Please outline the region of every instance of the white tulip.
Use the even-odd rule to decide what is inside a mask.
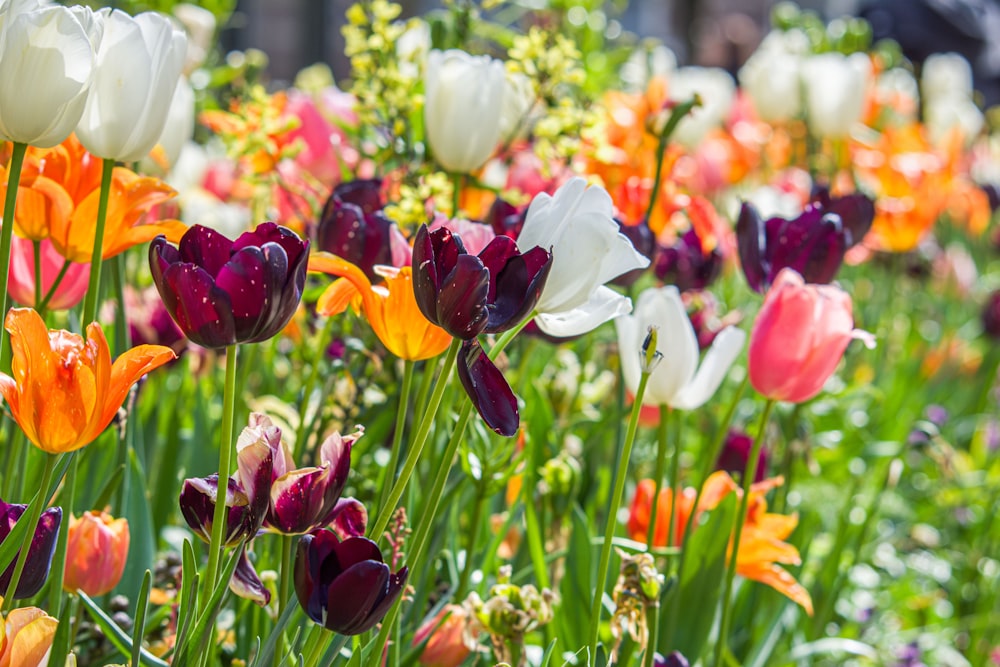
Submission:
[[[978,107],[971,99],[955,96],[935,98],[925,105],[924,117],[931,139],[935,142],[941,142],[955,127],[959,130],[966,144],[971,144],[979,134],[984,124],[984,116]]]
[[[95,50],[101,41],[102,25],[90,10],[82,7],[43,6],[34,1],[14,0],[0,5],[0,139],[47,148],[59,144],[72,133],[83,113],[95,66]]]
[[[457,173],[469,173],[482,166],[494,151],[501,137],[501,122],[506,86],[506,77],[503,63],[488,56],[472,56],[461,50],[433,51],[428,54],[425,76],[425,124],[427,139],[435,159],[446,170]]]
[[[669,80],[668,92],[671,100],[678,102],[689,100],[697,93],[701,99],[701,106],[695,108],[679,122],[673,136],[681,145],[690,148],[696,148],[710,130],[722,126],[730,112],[736,93],[735,82],[727,72],[720,68],[692,67],[684,67],[677,70]]]
[[[970,98],[973,90],[972,70],[968,61],[958,53],[944,53],[930,55],[922,64],[921,81],[921,88],[925,101],[946,97]]]
[[[840,53],[825,53],[807,58],[803,61],[801,73],[805,90],[807,121],[811,132],[820,138],[840,138],[846,136],[854,124],[861,119],[865,93],[871,73],[871,65],[867,54],[858,53],[847,56]]]
[[[534,84],[530,78],[520,73],[507,73],[506,81],[507,85],[503,101],[500,120],[500,137],[502,141],[506,142],[525,132],[528,126],[527,119],[528,115],[537,100]]]
[[[759,47],[740,69],[738,76],[741,85],[748,95],[761,119],[768,122],[780,122],[789,120],[799,115],[802,107],[802,92],[800,74],[800,66],[803,54],[808,47],[808,38],[799,30],[785,32],[773,31],[767,35]]]
[[[182,3],[175,6],[172,11],[174,16],[183,26],[188,36],[188,42],[186,50],[183,71],[185,75],[189,75],[204,63],[214,45],[217,22],[214,14],[208,9],[189,3]]]
[[[162,156],[168,170],[173,169],[186,143],[192,139],[195,125],[195,97],[194,92],[187,78],[182,75],[178,80],[162,134],[157,142],[163,152]],[[142,163],[143,172],[157,173],[163,170],[161,165],[148,156]]]
[[[104,35],[97,53],[97,63],[92,90],[77,131],[77,136],[88,151],[99,157],[126,162],[138,161],[147,155],[159,139],[162,133],[186,53],[186,35],[165,16],[154,12],[141,13],[134,18],[123,12],[104,8],[97,13],[104,20]]]
[[[657,348],[664,352],[663,359],[650,374],[642,401],[647,405],[666,405],[677,409],[690,410],[700,407],[715,393],[733,363],[742,351],[746,338],[745,332],[732,326],[724,328],[716,337],[699,368],[699,348],[696,335],[676,286],[649,288],[639,295],[634,313],[615,319],[623,374],[626,387],[634,394],[637,390],[641,375],[640,357],[644,340],[650,326],[657,329]]]
[[[604,284],[630,270],[645,268],[650,263],[619,230],[618,224],[613,219],[614,210],[611,198],[605,190],[598,186],[587,187],[584,178],[576,177],[563,184],[552,196],[542,192],[531,201],[522,231],[517,240],[519,248],[528,249],[537,246],[551,250],[553,257],[551,269],[537,306],[536,322],[540,329],[552,336],[567,337],[586,333],[606,321],[631,310],[631,301]]]
[[[407,79],[418,79],[420,70],[419,64],[425,62],[427,54],[431,48],[432,41],[430,25],[421,19],[411,19],[406,25],[406,29],[396,41],[395,48],[400,74]]]

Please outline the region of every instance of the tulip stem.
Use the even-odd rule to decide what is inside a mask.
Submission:
[[[672,499],[668,527],[666,546],[680,546],[681,538],[675,538],[675,529],[679,520],[678,511],[678,501],[680,494],[679,484],[680,470],[681,442],[680,435],[681,415],[676,413],[673,417],[673,437],[674,445],[672,454],[670,476],[670,484]]]
[[[15,142],[12,147],[12,153],[7,169],[8,177],[3,216],[3,223],[0,229],[0,278],[3,282],[0,292],[0,316],[5,319],[9,304],[7,288],[8,284],[12,238],[15,216],[15,210],[21,171],[28,144]],[[7,366],[5,337],[7,332],[4,327],[0,325],[0,370],[5,370]]]
[[[223,537],[227,521],[226,491],[229,477],[234,444],[233,440],[236,382],[237,345],[228,345],[226,349],[226,371],[223,404],[223,410],[218,479],[218,491],[213,515],[211,539],[209,547],[207,568],[204,583],[205,587],[201,599],[201,612],[204,613],[217,583],[218,569],[223,547]]]
[[[743,528],[747,518],[751,488],[757,472],[759,457],[770,415],[776,402],[768,398],[761,417],[760,426],[748,458],[742,481],[742,496],[736,518],[729,565],[726,576],[722,597],[722,608],[719,626],[719,631],[714,654],[714,666],[723,667],[723,655],[726,647],[730,621],[732,587],[736,572],[740,542]]]
[[[648,223],[655,207],[662,184],[662,171],[666,148],[670,137],[682,119],[696,106],[701,106],[700,99],[697,95],[691,99],[675,106],[670,116],[660,134],[657,148],[654,178],[651,192],[644,219]]]
[[[69,269],[72,263],[70,260],[65,260],[51,287],[47,292],[42,300],[38,303],[36,297],[36,309],[43,318],[50,302]]]
[[[33,258],[33,262],[34,272],[33,270],[34,285],[33,300],[37,304],[42,292],[42,280],[41,257],[41,242],[38,240],[32,240]]]
[[[644,370],[641,374],[639,383],[636,391],[622,452],[616,464],[612,493],[608,507],[608,515],[603,539],[591,612],[589,651],[589,660],[591,665],[596,665],[596,655],[598,643],[602,603],[611,557],[611,552],[617,520],[617,512],[623,496],[629,461],[634,443],[645,390],[650,374],[648,370]]]
[[[426,442],[433,422],[449,379],[455,364],[462,341],[456,338],[452,342],[447,352],[443,367],[412,445],[407,453],[403,468],[395,482],[385,504],[380,506],[378,518],[369,534],[376,542],[384,531],[418,461],[419,457]]]
[[[56,549],[52,564],[49,597],[49,609],[54,617],[62,618],[63,590],[69,528],[69,524],[72,520],[76,487],[76,481],[79,462],[79,457],[76,452],[70,453],[72,458],[64,484],[65,496],[61,501],[66,525],[59,532]]]
[[[662,489],[662,482],[665,471],[665,463],[668,440],[668,428],[671,412],[669,406],[662,403],[659,407],[659,423],[657,431],[657,451],[654,472],[655,490],[652,498],[649,522],[647,529],[647,549],[652,550],[655,545],[655,529],[658,517],[659,500]],[[672,529],[667,534],[665,546],[670,546]],[[675,496],[671,501],[673,505],[676,501]]]
[[[404,363],[402,383],[400,392],[389,462],[386,467],[378,507],[381,513],[386,507],[390,489],[390,481],[395,478],[407,415],[410,394],[412,385],[414,366],[414,362],[406,359]]]
[[[290,535],[282,535],[280,539],[281,555],[281,562],[278,577],[278,587],[277,614],[279,619],[284,612],[290,596],[290,588],[292,565],[292,554],[295,538]],[[282,650],[275,651],[273,666],[278,667],[282,661]],[[279,641],[279,647],[283,646],[285,633],[283,627]]]
[[[48,500],[48,493],[56,463],[58,459],[56,455],[46,454],[44,460],[42,476],[39,486],[39,491],[28,510],[28,529],[25,534],[9,584],[3,594],[2,612],[6,614],[12,607],[20,580],[28,557],[31,544],[33,540],[42,511]],[[22,515],[21,520],[25,519]]]
[[[81,325],[85,327],[89,323],[96,321],[98,296],[100,285],[104,238],[109,197],[115,161],[104,157],[102,164],[102,178],[99,196],[96,226],[93,249],[91,257],[89,281],[81,318]],[[124,317],[123,312],[119,316]]]
[[[453,192],[452,205],[453,205],[451,218],[454,219],[458,217],[460,209],[461,192],[463,183],[464,175],[460,173],[455,173],[453,176]]]

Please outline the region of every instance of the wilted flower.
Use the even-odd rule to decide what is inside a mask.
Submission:
[[[333,254],[361,268],[371,282],[377,280],[374,265],[393,265],[390,238],[393,224],[383,212],[384,202],[381,191],[382,183],[380,179],[358,179],[337,185],[325,204],[317,227],[316,236],[318,249]]]
[[[615,609],[611,622],[611,633],[615,640],[611,655],[616,655],[619,647],[627,634],[641,650],[650,650],[648,629],[647,610],[659,606],[661,592],[664,584],[664,576],[657,571],[655,561],[651,553],[645,552],[630,554],[618,550],[621,561],[619,576],[613,591]]]
[[[62,516],[62,508],[55,507],[42,511],[29,547],[29,551],[16,592],[6,592],[16,599],[27,599],[37,594],[43,586],[48,576],[55,549]],[[0,541],[6,539],[16,524],[27,511],[27,504],[9,504],[0,500]],[[12,562],[0,576],[0,591],[6,591],[10,584],[16,562]]]
[[[470,596],[470,602],[480,623],[490,636],[495,658],[498,662],[512,663],[514,645],[520,647],[518,653],[523,660],[515,667],[522,667],[525,661],[523,647],[526,634],[552,621],[554,614],[554,607],[558,600],[558,595],[547,588],[540,591],[531,584],[520,586],[510,583],[510,567],[504,565],[484,602]]]
[[[208,228],[196,224],[184,234],[177,248],[169,245],[164,237],[156,237],[150,246],[149,260],[154,282],[169,312],[190,340],[205,347],[220,348],[239,343],[258,342],[271,338],[287,325],[298,307],[304,286],[309,245],[290,230],[269,221],[233,241]]]
[[[119,10],[105,8],[96,12],[104,25],[104,34],[97,51],[93,87],[76,132],[81,142],[92,153],[102,158],[130,162],[140,161],[152,150],[162,133],[185,58],[187,36],[164,15],[154,12],[146,12],[133,17]]]
[[[651,372],[642,401],[648,405],[668,405],[675,408],[688,410],[700,407],[713,395],[743,347],[746,336],[743,331],[734,327],[726,327],[715,339],[700,368],[698,364],[700,348],[693,328],[676,287],[668,286],[661,288],[650,288],[640,294],[634,313],[615,318],[623,374],[626,386],[633,394],[637,389],[640,379],[640,365],[639,350],[649,328],[656,328],[658,335],[657,349],[664,351],[664,359]]]
[[[751,385],[768,399],[802,403],[817,395],[826,381],[833,373],[852,339],[861,338],[870,346],[875,345],[872,335],[853,328],[852,302],[850,296],[838,287],[826,285],[807,285],[801,276],[791,269],[783,269],[767,294],[752,328],[748,357],[748,368]]]
[[[537,246],[550,250],[553,258],[549,276],[536,307],[536,322],[543,332],[552,336],[565,337],[586,333],[606,321],[631,310],[630,300],[604,284],[626,272],[647,267],[650,261],[638,252],[628,238],[621,234],[613,217],[614,209],[610,196],[602,187],[587,187],[584,178],[575,177],[559,188],[554,195],[539,193],[531,203],[518,242],[523,247]]]
[[[87,325],[87,341],[79,335],[62,330],[48,330],[38,313],[30,309],[12,309],[5,319],[13,350],[12,377],[0,373],[0,390],[15,420],[34,445],[51,454],[65,453],[82,448],[97,438],[112,421],[133,385],[145,374],[175,358],[174,352],[167,347],[148,345],[137,346],[120,355],[112,364],[107,342],[99,323]]]
[[[297,597],[306,614],[315,622],[334,632],[344,635],[356,635],[367,631],[379,623],[402,593],[409,571],[404,567],[392,574],[377,545],[365,537],[352,537],[342,540],[329,530],[318,530],[299,539],[295,562],[294,580]]]
[[[104,595],[114,589],[122,577],[128,556],[130,537],[128,522],[124,517],[116,519],[105,512],[87,511],[80,518],[70,517],[63,589],[71,593],[81,590],[91,597]]]
[[[446,51],[432,50],[427,57],[424,82],[425,94],[424,120],[428,142],[435,160],[448,172],[469,173],[481,167],[491,155],[500,141],[507,83],[503,62],[486,56],[473,56],[461,50],[453,49]]]
[[[103,25],[88,8],[77,6],[72,8],[56,5],[43,5],[35,0],[18,1],[10,0],[0,10],[0,60],[5,64],[0,79],[0,139],[47,148],[57,145],[73,132],[83,113],[95,69],[95,50],[101,42]]]

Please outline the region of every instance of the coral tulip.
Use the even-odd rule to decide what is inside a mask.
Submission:
[[[300,538],[295,561],[294,581],[297,597],[306,614],[315,622],[334,632],[344,635],[358,635],[374,627],[385,615],[402,593],[409,571],[404,567],[392,574],[376,543],[364,537],[351,537],[341,541],[333,531],[319,530]]]
[[[417,646],[425,644],[418,660],[425,667],[459,667],[476,646],[475,638],[469,630],[479,623],[474,615],[462,605],[447,604],[436,615],[424,623],[417,631],[413,639],[413,644]]]
[[[327,287],[317,302],[317,313],[329,317],[343,312],[349,304],[362,311],[379,340],[394,355],[404,360],[417,361],[432,358],[444,352],[451,342],[451,336],[443,329],[431,323],[420,311],[415,300],[411,267],[394,268],[381,265],[376,272],[385,280],[382,285],[374,286],[362,269],[341,258],[325,253],[315,253],[309,259],[309,269],[343,277]]]
[[[80,518],[70,517],[64,583],[64,589],[69,592],[81,590],[92,597],[108,594],[117,585],[123,575],[129,550],[130,536],[128,521],[124,518],[116,519],[104,512],[87,511]]]
[[[836,286],[807,284],[799,274],[790,269],[783,269],[766,295],[751,332],[748,356],[748,368],[751,385],[761,394],[770,399],[797,403],[807,401],[817,395],[828,378],[832,375],[851,340],[858,337],[871,346],[875,345],[871,335],[853,328],[852,302],[848,294]]]
[[[6,328],[9,333],[13,351],[12,376],[0,374],[0,391],[9,405],[12,415],[32,443],[50,454],[64,453],[82,448],[98,437],[111,422],[132,387],[143,375],[176,358],[175,352],[164,346],[142,345],[128,350],[112,363],[109,348],[100,325],[92,323],[87,326],[87,341],[77,334],[61,330],[48,330],[38,313],[30,309],[11,309],[6,318]]]

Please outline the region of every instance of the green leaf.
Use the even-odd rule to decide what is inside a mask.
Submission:
[[[133,640],[132,645],[131,659],[133,667],[139,667],[141,661],[142,639],[144,635],[146,616],[148,609],[148,602],[150,589],[152,582],[152,576],[151,571],[147,569],[144,575],[139,596],[136,601],[136,610],[134,616]]]
[[[572,526],[565,564],[565,574],[560,583],[559,591],[562,602],[562,613],[555,615],[558,626],[557,636],[563,639],[564,645],[570,647],[583,646],[587,644],[586,630],[588,626],[587,615],[591,604],[594,587],[594,562],[589,523],[583,511],[576,504],[571,510]]]
[[[120,653],[126,657],[132,654],[132,638],[113,621],[91,598],[81,591],[79,597],[86,607],[92,619],[101,629],[104,634]],[[144,649],[140,649],[143,663],[156,667],[169,667],[169,665]]]
[[[155,554],[155,537],[152,533],[152,521],[146,489],[148,488],[145,474],[140,465],[134,450],[130,450],[128,454],[130,471],[126,500],[124,507],[131,535],[129,552],[124,573],[117,591],[134,600],[140,589],[145,571],[152,567]]]

